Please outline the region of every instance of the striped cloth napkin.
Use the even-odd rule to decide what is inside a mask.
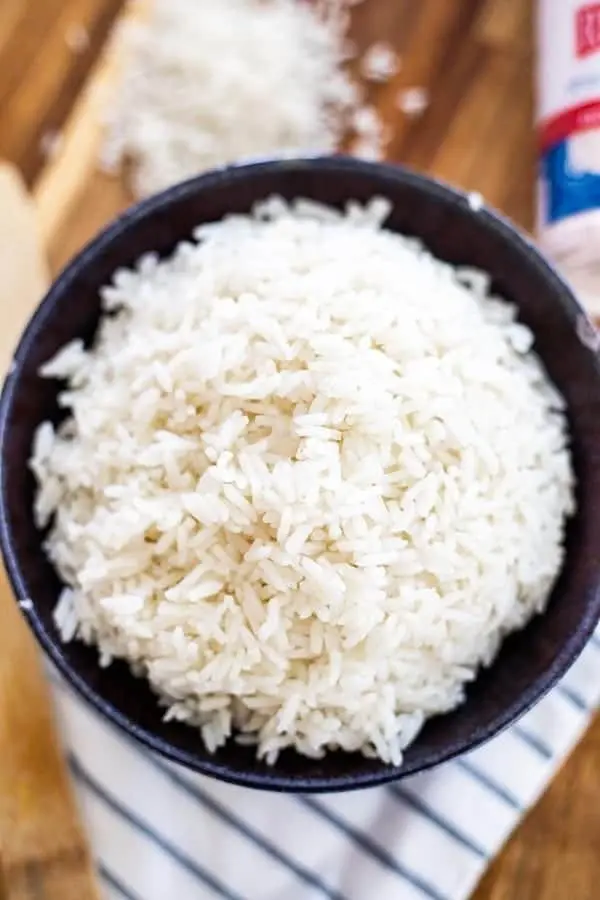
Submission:
[[[517,724],[469,756],[395,785],[339,795],[295,796],[264,794],[224,784],[184,771],[148,753],[117,732],[53,676],[55,695],[68,757],[101,875],[106,900],[310,900],[466,900],[492,858],[542,791],[584,730],[600,698],[600,629],[562,682]]]

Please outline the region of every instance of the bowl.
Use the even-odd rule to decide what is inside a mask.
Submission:
[[[128,210],[93,241],[62,272],[32,318],[20,342],[0,400],[0,541],[16,598],[25,602],[24,614],[41,645],[69,683],[104,716],[147,747],[190,769],[244,786],[284,791],[338,791],[377,785],[427,769],[478,746],[521,716],[557,682],[585,645],[600,617],[600,371],[591,326],[571,292],[525,236],[495,213],[472,202],[470,196],[402,168],[336,157],[263,162],[221,169],[183,183]],[[401,767],[356,755],[330,751],[322,760],[312,760],[286,750],[272,768],[257,760],[253,749],[232,743],[212,755],[205,750],[198,731],[176,722],[163,722],[158,702],[145,680],[134,677],[124,662],[101,669],[96,650],[77,642],[62,644],[51,616],[62,586],[43,550],[43,537],[33,521],[34,480],[28,466],[34,432],[41,420],[60,421],[56,383],[39,379],[38,368],[75,336],[91,343],[100,317],[99,290],[120,266],[131,266],[149,249],[165,256],[201,222],[216,220],[230,212],[247,213],[255,202],[274,193],[289,199],[300,195],[341,208],[349,198],[364,202],[376,194],[388,197],[394,205],[388,228],[421,238],[436,256],[453,264],[474,266],[491,274],[494,289],[518,306],[520,319],[534,331],[536,350],[567,401],[577,482],[577,513],[567,526],[566,561],[545,613],[505,641],[496,660],[469,687],[465,703],[453,712],[431,719],[405,754]]]

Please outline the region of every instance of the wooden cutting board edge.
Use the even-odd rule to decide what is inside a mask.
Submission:
[[[23,661],[21,679],[25,679],[30,703],[35,709],[34,715],[18,703],[7,671],[0,685],[0,711],[8,733],[2,755],[4,762],[0,775],[0,900],[29,900],[42,895],[50,900],[82,900],[98,896],[91,856],[82,833],[74,797],[58,741],[54,737],[55,726],[50,693],[44,681],[38,652],[14,603],[4,571],[0,568],[0,591],[7,602],[3,609],[3,628],[11,640],[5,662],[7,666],[17,649]],[[31,232],[31,248],[49,247],[94,173],[102,134],[104,111],[117,70],[114,39],[109,39],[85,83],[64,129],[59,150],[42,171],[33,187],[31,200],[25,198],[19,179],[5,167],[0,167],[0,177],[15,197],[15,214],[23,212],[18,218],[23,242]],[[27,272],[27,298],[18,309],[11,304],[2,308],[3,346],[14,343],[25,319],[49,284],[49,273],[35,259],[28,269],[16,260],[13,268]],[[121,23],[137,7],[132,2],[120,18]],[[52,818],[53,836],[47,830],[47,818]]]
[[[62,133],[59,150],[44,168],[33,186],[32,194],[37,213],[40,235],[47,247],[84,188],[97,165],[97,158],[102,136],[104,112],[116,74],[117,66],[113,40],[109,40],[87,80]]]
[[[0,664],[0,896],[5,900],[92,900],[99,897],[89,849],[86,842],[55,725],[51,697],[45,680],[38,649],[18,609],[2,565],[0,565],[0,617],[2,624]],[[16,170],[0,163],[0,268],[3,276],[0,292],[0,370],[8,368],[15,343],[27,318],[46,289],[49,278],[41,242],[37,233],[36,211]]]

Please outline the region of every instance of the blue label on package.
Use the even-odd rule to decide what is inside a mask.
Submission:
[[[545,183],[547,203],[545,214],[547,224],[552,224],[578,213],[600,208],[600,174],[589,172],[572,170],[569,163],[568,139],[547,150],[541,157],[541,173]]]

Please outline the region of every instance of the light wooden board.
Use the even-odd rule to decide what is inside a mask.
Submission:
[[[0,565],[0,864],[1,876],[0,893],[8,900],[98,900],[90,857],[79,819],[61,750],[57,740],[49,692],[42,673],[38,649],[14,602],[4,571]],[[47,285],[48,275],[41,245],[36,233],[35,211],[14,169],[0,166],[0,370],[6,371],[14,345],[28,317],[39,301]]]

